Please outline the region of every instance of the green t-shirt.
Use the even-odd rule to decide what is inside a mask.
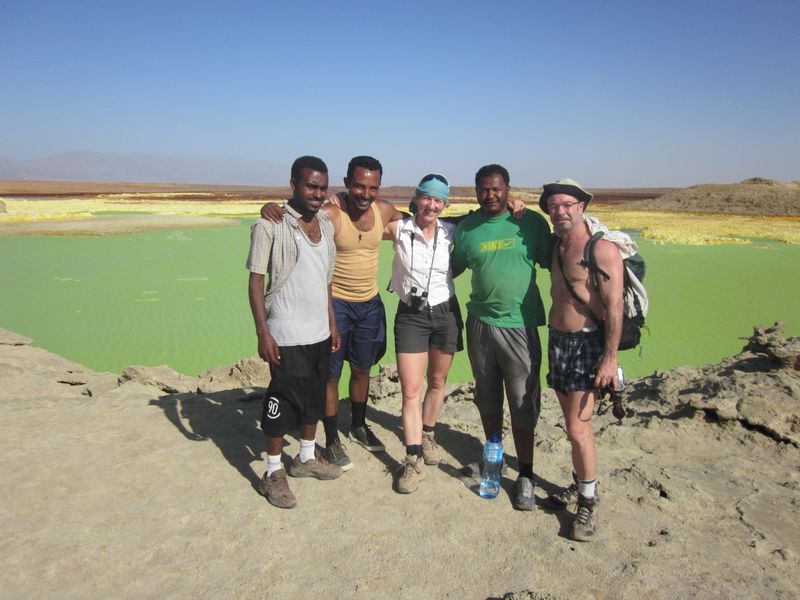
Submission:
[[[545,312],[536,280],[535,262],[546,269],[549,254],[550,230],[546,220],[538,213],[526,209],[523,219],[516,219],[508,212],[492,217],[487,217],[480,211],[473,213],[462,220],[457,227],[452,258],[453,271],[460,272],[468,267],[472,272],[472,290],[467,308],[469,314],[490,325],[505,328],[534,327],[545,324]]]

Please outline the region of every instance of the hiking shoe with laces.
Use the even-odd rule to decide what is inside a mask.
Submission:
[[[407,455],[399,470],[400,474],[397,481],[396,489],[397,493],[408,494],[418,490],[419,482],[424,480],[426,476],[423,457],[421,457]]]
[[[570,538],[577,541],[592,541],[596,528],[596,503],[594,499],[590,499],[578,494],[577,506],[575,518],[571,527]]]
[[[548,495],[544,503],[551,508],[562,510],[574,510],[577,505],[578,494],[579,495],[577,482],[574,482],[566,488],[557,493]],[[599,482],[596,484],[594,502],[598,504],[600,500],[599,487]]]
[[[290,473],[292,477],[314,477],[321,480],[330,480],[338,478],[343,472],[342,468],[327,461],[317,449],[315,452],[315,458],[305,462],[301,462],[299,454],[295,457],[290,468]]]
[[[439,447],[434,438],[434,432],[422,432],[422,451],[425,465],[438,465],[441,461],[441,455]]]
[[[323,454],[325,460],[334,465],[339,466],[344,471],[351,469],[353,465],[351,461],[345,452],[345,445],[339,440],[337,440],[325,448]]]
[[[518,510],[527,511],[533,510],[536,506],[534,492],[534,483],[532,479],[521,475],[516,480],[514,488],[514,492],[513,507]]]
[[[269,476],[265,473],[256,489],[261,495],[265,496],[271,505],[281,508],[285,508],[289,509],[297,506],[297,501],[288,484],[287,474],[285,469],[279,469]]]
[[[349,434],[348,438],[371,452],[381,452],[385,451],[385,446],[375,435],[371,430],[367,424],[358,427],[352,428]]]

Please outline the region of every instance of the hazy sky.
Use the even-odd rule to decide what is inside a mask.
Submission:
[[[469,184],[478,166],[496,161],[510,168],[513,184],[533,186],[567,175],[590,187],[686,185],[703,182],[734,182],[754,175],[784,180],[800,179],[800,1],[639,2],[435,1],[418,2],[280,1],[225,2],[3,0],[0,7],[0,157],[28,159],[71,150],[263,160],[286,165],[302,153],[322,156],[338,182],[351,155],[372,153],[385,165],[384,184],[411,184],[428,171],[443,172],[456,184]]]

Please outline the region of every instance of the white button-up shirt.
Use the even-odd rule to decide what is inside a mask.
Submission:
[[[402,301],[408,303],[412,287],[417,287],[416,295],[420,295],[424,290],[428,289],[428,302],[431,307],[446,302],[455,292],[450,265],[450,254],[454,238],[455,225],[437,220],[437,232],[435,237],[427,241],[412,216],[396,223],[397,232],[394,244],[395,255],[393,263],[390,289],[398,295]],[[412,268],[412,250],[413,252],[413,271]],[[430,273],[430,285],[427,284]]]

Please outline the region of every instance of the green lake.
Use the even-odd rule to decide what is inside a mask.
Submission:
[[[199,229],[100,237],[0,237],[0,326],[33,338],[36,345],[97,370],[119,372],[126,364],[166,364],[183,373],[193,374],[255,354],[256,341],[247,298],[247,272],[244,265],[249,245],[249,220],[241,220],[238,227]],[[646,283],[652,303],[641,348],[620,354],[628,377],[639,376],[685,364],[701,366],[740,351],[754,324],[785,322],[785,335],[800,335],[800,277],[796,274],[800,258],[800,246],[758,240],[749,245],[699,246],[656,245],[640,240],[640,251],[647,261]],[[389,349],[383,363],[394,363],[392,327],[397,298],[383,290],[390,330]],[[472,379],[465,351],[458,354],[449,381],[460,382]],[[388,283],[392,252],[390,243],[384,243],[381,253],[380,287]],[[456,280],[463,307],[469,294],[469,273]],[[549,305],[548,272],[540,272],[537,279],[545,301]],[[542,340],[546,344],[546,328],[541,328]]]

